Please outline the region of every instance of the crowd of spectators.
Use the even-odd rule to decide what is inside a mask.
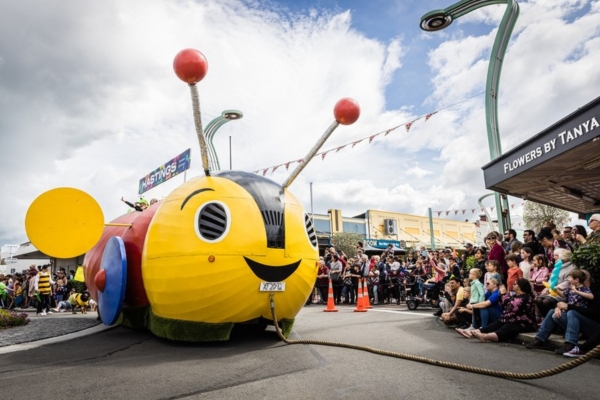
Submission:
[[[359,241],[355,257],[348,257],[331,246],[319,260],[317,281],[315,287],[321,296],[311,296],[308,301],[326,304],[329,281],[331,277],[335,304],[355,304],[359,279],[365,279],[371,304],[399,303],[408,296],[420,298],[424,295],[420,281],[429,284],[435,299],[439,299],[439,309],[433,314],[464,337],[493,342],[506,341],[524,332],[537,332],[536,338],[527,348],[546,348],[550,333],[565,334],[565,344],[555,352],[568,357],[578,357],[600,343],[600,284],[592,284],[589,273],[570,263],[571,252],[583,243],[600,242],[600,214],[593,214],[589,220],[590,234],[584,226],[566,227],[560,232],[553,223],[547,223],[537,234],[531,230],[524,231],[523,242],[518,241],[515,230],[507,229],[502,236],[499,232],[490,232],[485,238],[485,246],[477,247],[467,243],[465,252],[459,256],[453,249],[427,250],[423,247],[408,254],[405,258],[395,254],[391,245],[380,255],[366,256]],[[580,337],[587,340],[583,345],[579,344]]]
[[[32,265],[23,273],[17,273],[6,275],[0,274],[0,308],[11,310],[20,310],[35,309],[38,316],[46,316],[58,312],[73,310],[75,306],[82,307],[83,303],[86,309],[96,310],[96,302],[89,298],[89,293],[84,290],[79,290],[83,293],[77,293],[75,288],[69,286],[69,282],[73,280],[76,271],[70,270],[68,274],[63,267],[55,274],[50,274],[50,264],[36,266]],[[81,295],[85,294],[85,302],[81,302]]]
[[[470,272],[466,286],[471,287],[470,297],[463,294],[461,304],[446,313],[442,310],[436,312],[448,326],[454,326],[458,333],[467,338],[475,338],[482,342],[506,341],[524,332],[537,332],[534,340],[525,346],[529,349],[549,348],[548,339],[552,333],[564,335],[564,345],[554,351],[567,357],[579,357],[600,343],[600,289],[599,282],[592,283],[589,273],[572,264],[570,260],[572,251],[582,244],[592,242],[600,243],[600,214],[593,214],[589,220],[590,234],[583,226],[565,227],[560,233],[553,224],[549,223],[536,234],[530,230],[524,231],[524,244],[518,241],[513,230],[509,229],[504,232],[503,240],[498,232],[491,232],[485,238],[488,251],[486,261],[482,262],[485,249],[476,258],[477,262]],[[459,294],[454,285],[449,285],[446,295],[458,299]],[[479,295],[479,283],[485,284],[484,298]],[[487,270],[480,281],[482,263]],[[579,344],[581,339],[586,340],[584,344]]]

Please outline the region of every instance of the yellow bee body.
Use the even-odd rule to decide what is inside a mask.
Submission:
[[[305,303],[312,290],[316,278],[318,253],[312,222],[307,218],[300,203],[288,190],[265,178],[251,173],[227,171],[213,176],[195,178],[183,184],[163,200],[148,229],[142,257],[142,273],[144,285],[153,315],[167,319],[211,324],[242,323],[261,318],[272,320],[269,304],[269,293],[259,291],[261,282],[285,282],[285,290],[275,294],[279,319],[293,319]]]

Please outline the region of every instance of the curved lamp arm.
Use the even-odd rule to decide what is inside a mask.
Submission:
[[[214,119],[208,123],[205,129],[205,133],[207,144],[208,156],[210,165],[212,170],[215,171],[220,170],[220,165],[216,151],[214,146],[213,141],[214,136],[220,127],[229,122],[233,120],[237,120],[243,118],[243,112],[236,110],[226,110],[221,113],[221,116]]]
[[[435,31],[443,29],[450,25],[452,21],[470,12],[485,6],[499,4],[508,4],[499,27],[493,46],[489,64],[486,85],[486,120],[490,157],[491,161],[497,158],[502,154],[498,122],[497,100],[499,83],[502,65],[508,43],[519,13],[519,7],[516,0],[462,0],[442,10],[434,10],[421,17],[420,28],[426,31]],[[496,192],[495,196],[498,213],[498,221],[500,230],[511,228],[507,197],[501,199],[500,194]],[[502,216],[502,211],[506,211],[506,227]]]

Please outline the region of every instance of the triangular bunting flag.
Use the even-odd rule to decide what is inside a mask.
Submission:
[[[454,210],[455,215],[457,215],[457,214],[459,210]]]
[[[427,121],[432,116],[438,112],[436,110],[435,112],[427,114],[425,117],[425,121]]]
[[[273,167],[272,172],[274,173],[276,170],[280,165]]]
[[[291,162],[287,162],[286,164],[285,162],[285,167],[287,171],[289,168],[289,166]]]
[[[370,144],[377,135],[373,135],[369,137],[369,144]]]
[[[384,136],[386,136],[394,129],[389,129],[385,131]]]
[[[405,126],[408,133],[412,125],[412,122],[408,122],[410,123],[406,123]]]
[[[472,213],[476,212],[475,211],[475,209],[471,209]]]
[[[353,142],[352,144],[352,148],[355,148],[353,147],[362,141],[362,140],[361,138],[361,140]]]
[[[463,216],[467,210],[465,209],[463,209],[462,212]]]
[[[514,208],[515,204],[511,204],[511,208],[515,209]]]
[[[336,153],[343,149],[346,145],[342,146],[341,146],[336,149]]]
[[[324,160],[325,156],[326,158],[327,152],[322,152],[324,153],[321,153],[322,160]]]
[[[437,212],[438,218],[440,216],[442,212],[440,211]]]
[[[264,169],[262,173],[263,176],[265,176],[268,170],[269,169]]]
[[[451,211],[446,211],[445,214],[446,212],[446,216],[448,216],[450,212]]]
[[[489,210],[493,211],[495,207],[493,206],[489,208],[491,209]]]

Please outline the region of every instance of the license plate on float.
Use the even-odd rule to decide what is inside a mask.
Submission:
[[[262,292],[281,292],[285,291],[285,282],[261,282],[260,285],[259,291]]]

